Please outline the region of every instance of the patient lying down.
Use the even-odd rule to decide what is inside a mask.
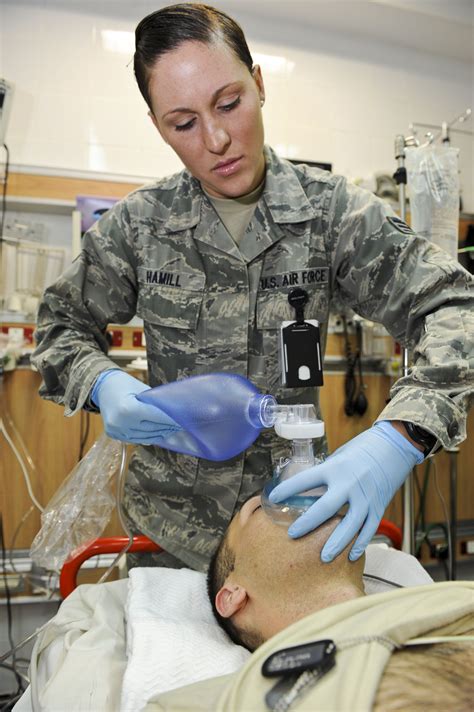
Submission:
[[[325,542],[340,520],[334,517],[315,531],[300,539],[289,539],[286,528],[274,524],[262,509],[259,494],[247,501],[233,519],[211,563],[208,575],[208,590],[215,617],[234,642],[241,644],[253,651],[274,635],[313,613],[332,606],[365,596],[363,581],[364,557],[355,562],[348,561],[350,546],[331,563],[322,563],[320,554]],[[471,710],[473,690],[472,671],[474,662],[472,646],[466,643],[445,643],[402,649],[391,655],[378,690],[374,708],[386,710],[401,710],[444,709]],[[433,584],[431,588],[450,584]],[[399,590],[391,598],[398,597]]]

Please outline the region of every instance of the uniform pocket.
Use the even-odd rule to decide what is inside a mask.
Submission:
[[[204,275],[200,288],[186,289],[176,286],[140,284],[137,306],[137,314],[145,322],[167,327],[189,330],[196,330],[204,294]]]

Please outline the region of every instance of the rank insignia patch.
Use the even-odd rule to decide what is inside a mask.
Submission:
[[[386,219],[400,232],[407,235],[414,235],[415,233],[411,228],[411,227],[398,217],[394,217],[391,216]]]

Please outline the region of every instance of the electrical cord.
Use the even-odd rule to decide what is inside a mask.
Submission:
[[[419,502],[417,514],[415,520],[415,532],[419,529],[423,532],[425,531],[425,504],[430,475],[432,458],[427,458],[425,465],[423,483],[421,489],[419,483],[417,475],[415,475],[415,479],[418,486]],[[417,547],[416,555],[418,556],[421,544]]]
[[[3,413],[8,426],[15,436],[21,447],[24,456],[31,469],[38,479],[39,476],[35,464],[30,454],[20,433],[16,427],[13,421],[6,405],[3,409]],[[0,378],[0,394],[3,402],[6,404],[7,400],[3,380],[3,378]]]
[[[0,226],[0,240],[3,240],[4,232],[4,228],[6,209],[6,203],[7,187],[9,175],[9,151],[8,147],[4,142],[3,147],[6,153],[5,172],[3,184],[2,199],[2,214]]]
[[[344,411],[347,416],[357,415],[361,416],[365,414],[368,404],[365,394],[365,385],[363,380],[362,359],[362,325],[359,319],[354,320],[356,332],[356,352],[353,353],[348,333],[347,320],[343,313],[342,317],[344,332],[347,366],[344,385],[345,396]],[[357,386],[356,369],[359,377],[359,383]]]
[[[445,499],[444,498],[439,487],[436,462],[433,460],[434,476],[434,482],[436,491],[441,502],[442,507],[445,520],[445,531],[448,554],[448,564],[446,567],[446,577],[449,581],[449,571],[452,571],[452,558],[454,555],[452,538],[451,537],[451,532],[450,519]],[[444,559],[441,559],[444,564]]]
[[[404,588],[404,586],[393,581],[371,574],[364,573],[362,578],[367,578],[382,582],[392,586],[396,588]]]
[[[80,417],[80,447],[79,451],[78,462],[83,458],[84,452],[84,448],[89,434],[90,426],[90,413],[87,411],[81,410]],[[85,416],[86,424],[84,431],[83,430],[83,420]]]
[[[367,409],[368,405],[367,399],[365,393],[365,386],[363,378],[362,362],[363,344],[362,334],[363,334],[361,321],[357,320],[355,323],[356,327],[357,343],[357,360],[359,380],[359,388],[356,396],[354,405],[356,413],[359,415],[364,415]]]
[[[6,550],[4,537],[3,518],[0,513],[0,546],[2,554],[2,574],[4,583],[7,609],[7,630],[9,643],[13,651],[12,654],[12,667],[18,686],[16,692],[12,694],[17,696],[24,691],[23,683],[20,675],[16,668],[15,643],[14,645],[12,630],[12,617],[11,596],[5,564],[6,560]]]
[[[23,516],[16,528],[14,532],[9,550],[9,554],[8,558],[11,569],[13,573],[18,573],[15,565],[13,561],[13,551],[15,547],[16,540],[23,525],[26,520],[36,508],[32,504],[29,509]]]
[[[17,670],[15,672],[15,668],[11,665],[7,663],[0,663],[0,667],[7,670],[11,671],[13,674],[18,675],[21,677],[22,681],[28,685],[30,681],[29,680],[27,676],[23,673],[22,673]],[[16,661],[18,664],[18,659]]]
[[[346,358],[347,364],[344,385],[345,400],[344,407],[344,411],[347,416],[351,416],[354,415],[354,399],[356,386],[355,377],[355,364],[356,360],[352,350],[348,334],[347,321],[345,314],[342,315],[345,344]]]
[[[31,483],[26,467],[22,458],[20,454],[12,440],[9,435],[5,427],[3,419],[0,422],[0,430],[3,434],[14,454],[16,458],[20,465],[23,474],[30,499],[39,511],[43,513],[44,509],[39,503],[34,494],[32,488]]]
[[[455,554],[451,534],[450,519],[446,502],[441,492],[438,481],[437,474],[437,465],[435,457],[429,457],[426,462],[417,515],[415,521],[415,532],[421,532],[421,536],[418,541],[416,547],[415,556],[419,557],[423,543],[427,544],[430,550],[431,555],[438,559],[443,567],[447,581],[450,577],[448,572],[452,570],[452,564]],[[443,510],[443,514],[445,521],[426,525],[425,514],[425,509],[431,471],[432,466],[434,474],[433,479],[434,485]],[[430,534],[435,528],[440,528],[444,534],[448,556],[448,565],[443,557],[439,555],[435,547],[430,540]]]

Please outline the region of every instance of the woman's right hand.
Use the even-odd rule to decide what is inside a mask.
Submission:
[[[140,444],[153,444],[160,445],[167,436],[171,433],[182,430],[178,424],[157,407],[140,402],[135,395],[150,389],[142,382],[119,369],[112,369],[101,373],[94,384],[91,394],[91,400],[99,409],[103,420],[105,432],[109,437],[126,442]]]

